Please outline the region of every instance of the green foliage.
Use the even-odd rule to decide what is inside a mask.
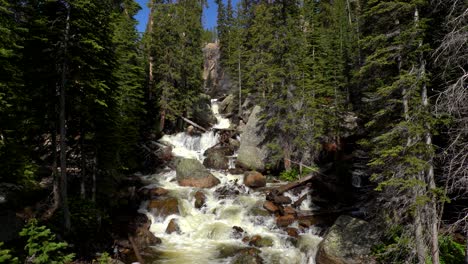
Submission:
[[[303,176],[310,174],[310,173],[318,171],[318,167],[308,168],[303,167],[302,174],[300,172],[297,168],[293,168],[289,170],[282,171],[279,176],[281,180],[286,181],[294,181],[302,177]]]
[[[111,263],[111,259],[112,260],[109,254],[110,253],[104,252],[99,256],[98,260],[97,258],[97,263],[102,264],[106,264]]]
[[[456,264],[463,263],[465,256],[464,257],[465,252],[465,248],[463,244],[456,242],[452,237],[448,236],[440,236],[439,239],[440,264]]]
[[[74,257],[74,254],[68,254],[64,252],[67,249],[68,245],[66,242],[56,242],[56,238],[54,234],[49,229],[44,226],[38,226],[38,220],[33,219],[26,225],[20,233],[20,236],[27,238],[27,243],[25,249],[27,250],[28,258],[31,259],[32,263],[39,264],[43,263],[60,264],[68,263],[72,261]]]
[[[281,180],[288,181],[294,181],[298,179],[300,175],[298,170],[294,169],[289,169],[291,170],[286,170],[281,172],[279,177],[280,177]]]
[[[18,259],[17,257],[13,257],[13,255],[11,255],[11,250],[5,249],[2,248],[4,243],[2,242],[0,242],[0,263],[11,264],[15,264],[19,263]]]

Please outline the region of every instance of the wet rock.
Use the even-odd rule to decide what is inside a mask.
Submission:
[[[156,200],[151,200],[148,205],[148,210],[149,210],[157,216],[166,217],[169,215],[175,214],[179,214],[179,207],[178,209],[179,204],[177,199],[172,197],[169,198]]]
[[[206,196],[203,192],[199,191],[198,190],[195,194],[195,202],[194,204],[195,208],[199,209],[205,205],[206,201]]]
[[[283,195],[279,196],[275,196],[274,199],[274,203],[277,204],[291,204],[292,200],[288,197],[286,196],[282,196]]]
[[[239,252],[251,250],[251,249],[256,250],[258,250],[252,247],[248,247],[230,244],[223,244],[217,247],[218,255],[219,258],[225,258],[232,257],[239,253]]]
[[[250,240],[249,245],[257,247],[272,247],[273,245],[273,239],[272,239],[268,237],[262,237],[259,235],[254,235]]]
[[[237,149],[240,147],[240,142],[238,140],[231,138],[229,140],[229,144],[232,148]]]
[[[290,228],[286,228],[286,231],[288,235],[292,237],[297,238],[299,237],[299,233],[297,228],[296,228],[288,227]]]
[[[180,233],[180,229],[177,223],[176,219],[171,219],[171,220],[168,225],[165,232],[168,234],[171,234],[175,232],[178,233]]]
[[[244,234],[244,230],[240,227],[236,226],[233,226],[232,229],[232,237],[236,239],[240,239],[243,235]]]
[[[235,98],[233,94],[229,94],[219,105],[219,109],[220,113],[227,115],[232,114],[235,112],[236,108]]]
[[[193,159],[184,159],[182,158],[176,162],[176,177],[179,185],[184,186],[188,186],[200,188],[210,188],[220,183],[219,179],[214,176],[197,160]]]
[[[266,177],[260,173],[256,171],[249,171],[251,172],[246,172],[244,175],[244,185],[249,186],[247,187],[255,188],[262,187],[266,186]]]
[[[231,168],[233,169],[229,169],[228,172],[233,175],[238,175],[243,174],[244,170],[241,168]]]
[[[231,264],[262,264],[264,263],[261,257],[259,256],[261,252],[260,250],[253,248],[247,248],[249,249],[244,249],[238,252],[233,259],[232,258]]]
[[[163,188],[159,187],[155,188],[150,190],[150,195],[155,196],[164,196],[168,194],[169,192],[169,191]]]
[[[241,136],[241,142],[238,154],[237,163],[240,167],[252,170],[264,171],[269,152],[266,145],[261,145],[264,138],[261,129],[258,125],[259,123],[259,119],[258,115],[261,111],[261,108],[259,106],[255,106],[249,118],[247,123],[243,129]]]
[[[305,228],[309,228],[312,224],[313,226],[313,221],[310,219],[299,219],[298,222],[299,226]]]
[[[207,156],[203,162],[203,165],[209,168],[220,170],[227,170],[229,167],[229,160],[226,156],[225,154],[225,150],[218,148],[219,149],[214,149],[208,152]]]
[[[148,247],[156,245],[162,243],[161,239],[157,238],[154,234],[149,231],[150,223],[149,219],[145,215],[141,215],[137,217],[131,225],[130,230],[134,230],[133,231],[131,236],[135,245],[139,250],[143,250]],[[130,242],[124,244],[130,245]]]
[[[266,210],[265,210],[261,208],[255,207],[251,209],[250,214],[256,216],[261,216],[265,217],[270,215],[270,213]]]
[[[294,216],[292,215],[285,215],[283,216],[279,216],[276,218],[276,222],[277,226],[282,227],[286,227],[293,223],[296,220]]]
[[[290,206],[286,206],[285,208],[284,206],[284,214],[288,214],[295,215],[297,214],[296,210]]]
[[[204,156],[208,156],[212,155],[216,152],[217,152],[225,156],[229,156],[233,155],[235,151],[234,148],[233,148],[229,146],[216,146],[208,149],[204,152]]]
[[[373,263],[372,257],[370,256],[372,247],[379,242],[377,234],[370,226],[368,222],[348,216],[342,215],[337,219],[335,223],[330,229],[319,246],[317,257],[316,256],[317,263],[344,264]]]
[[[265,201],[264,205],[263,203],[263,208],[264,208],[269,212],[274,214],[275,213],[279,211],[279,207],[272,202],[270,201]]]

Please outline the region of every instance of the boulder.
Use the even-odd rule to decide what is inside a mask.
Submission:
[[[181,159],[176,162],[176,178],[180,186],[188,186],[200,188],[210,188],[219,184],[221,182],[217,178],[210,173],[198,160],[192,159]]]
[[[215,146],[208,149],[204,152],[204,156],[208,156],[207,157],[211,155],[215,152],[219,152],[223,155],[226,156],[230,156],[234,154],[235,150],[235,148],[231,146]]]
[[[293,215],[286,215],[282,216],[278,216],[276,219],[276,222],[277,226],[282,227],[286,227],[293,223],[296,219]]]
[[[279,211],[279,207],[272,202],[270,201],[265,201],[264,205],[263,203],[263,208],[264,208],[269,212],[274,214],[275,213]]]
[[[376,232],[370,226],[368,222],[348,216],[342,215],[337,219],[324,238],[319,247],[316,259],[318,263],[343,264],[374,263],[374,261],[370,255],[373,246],[379,243],[379,240]]]
[[[194,196],[195,198],[195,202],[194,204],[195,208],[199,209],[205,205],[206,201],[206,197],[204,193],[200,191],[197,191]]]
[[[250,240],[249,244],[250,246],[261,247],[272,247],[273,245],[273,239],[272,239],[268,237],[262,237],[259,235],[254,235]]]
[[[169,192],[169,191],[165,189],[160,187],[156,187],[156,188],[150,190],[150,194],[153,196],[164,196],[168,194]]]
[[[244,234],[244,230],[240,227],[236,226],[233,226],[232,229],[232,237],[236,239],[240,239],[243,235]]]
[[[170,198],[155,200],[151,200],[148,205],[148,210],[157,215],[157,216],[166,217],[169,215],[175,214],[179,214],[178,201],[176,198],[170,197]]]
[[[261,251],[255,248],[247,248],[249,249],[244,249],[239,251],[234,257],[231,261],[231,264],[262,264],[263,262],[262,258],[260,256]]]
[[[288,206],[284,208],[284,214],[288,214],[295,215],[297,214],[296,210],[290,206]]]
[[[220,148],[218,148],[213,150],[204,152],[208,154],[204,161],[203,160],[203,165],[209,168],[220,170],[227,170],[229,167],[229,160],[226,156],[225,154],[225,150]]]
[[[233,94],[229,94],[219,105],[219,109],[220,113],[227,115],[232,114],[237,110],[237,105],[235,101],[235,97]]]
[[[244,168],[252,170],[263,171],[265,170],[265,163],[268,157],[269,152],[266,145],[261,145],[264,138],[262,134],[261,128],[258,127],[259,123],[259,119],[258,115],[262,109],[258,106],[255,106],[241,135],[241,143],[239,149],[237,161],[237,165]]]
[[[289,197],[281,195],[282,196],[275,196],[274,199],[274,203],[277,204],[291,204],[292,202],[292,201]]]
[[[175,232],[176,233],[180,233],[180,229],[177,223],[176,219],[172,218],[174,219],[169,220],[171,221],[169,222],[165,232],[168,234],[171,234]]]
[[[266,186],[266,177],[260,173],[256,171],[252,171],[248,172],[245,172],[244,177],[244,185],[245,185],[251,188],[255,188],[262,187]]]
[[[297,238],[299,237],[299,233],[297,228],[294,228],[290,227],[286,229],[287,234],[292,237]]]

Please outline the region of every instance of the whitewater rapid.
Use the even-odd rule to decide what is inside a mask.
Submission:
[[[233,236],[233,226],[241,227],[247,236],[259,235],[266,238],[270,238],[273,242],[272,247],[262,247],[260,255],[265,263],[286,263],[315,264],[314,258],[321,239],[317,234],[313,227],[300,234],[297,240],[293,239],[283,230],[276,226],[274,216],[260,213],[266,195],[243,186],[243,175],[232,175],[226,172],[211,170],[212,174],[220,180],[220,184],[210,189],[203,189],[179,186],[176,180],[176,172],[169,168],[158,174],[144,176],[146,181],[153,183],[145,188],[161,187],[169,191],[169,195],[178,199],[180,215],[170,215],[164,218],[153,215],[146,209],[148,202],[142,204],[140,212],[146,214],[151,221],[150,231],[157,237],[163,240],[161,244],[154,246],[155,257],[152,263],[196,264],[217,263],[231,263],[233,256],[227,257],[222,252],[250,247],[242,241],[242,237]],[[164,144],[173,145],[172,154],[178,157],[203,160],[203,153],[218,142],[218,136],[215,130],[231,128],[230,121],[219,114],[219,107],[217,101],[212,101],[212,110],[218,122],[213,129],[198,136],[190,136],[183,132],[173,135],[166,135],[161,140]],[[195,200],[194,195],[198,191],[202,191],[206,196],[206,205],[200,209],[195,208],[194,204]],[[172,219],[176,219],[180,229],[180,233],[166,234],[166,229],[168,224]],[[234,189],[240,193],[236,195],[223,195],[215,191],[219,188]],[[301,205],[301,209],[310,209],[310,204],[307,200]],[[297,195],[286,194],[296,201],[303,193]],[[290,226],[298,228],[297,222]]]

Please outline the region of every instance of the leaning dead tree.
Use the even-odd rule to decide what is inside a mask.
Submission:
[[[441,1],[440,4],[446,4],[449,11],[447,18],[447,32],[439,46],[434,53],[436,63],[442,65],[442,78],[446,82],[440,93],[437,102],[437,113],[450,114],[452,121],[449,128],[447,134],[449,141],[441,156],[441,161],[444,170],[445,190],[450,196],[464,199],[468,199],[468,83],[467,85],[468,77],[468,47],[467,43],[468,35],[468,9],[466,5],[466,1],[460,0]],[[468,206],[459,212],[458,219],[452,222],[451,229],[465,232],[467,240],[465,263],[468,263]]]

